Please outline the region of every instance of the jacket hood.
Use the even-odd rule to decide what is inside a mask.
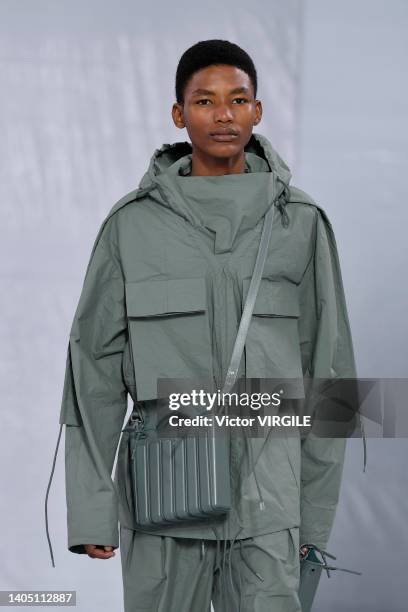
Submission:
[[[290,196],[288,186],[292,176],[289,168],[264,135],[253,133],[244,150],[246,166],[244,173],[215,176],[191,176],[192,144],[186,141],[163,145],[154,151],[148,167],[139,184],[139,188],[157,203],[169,209],[203,232],[214,237],[214,253],[220,253],[231,251],[236,241],[247,231],[255,226],[266,213],[274,201],[280,210],[283,224],[287,226],[289,218],[285,208]]]

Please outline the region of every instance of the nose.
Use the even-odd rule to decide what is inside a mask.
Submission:
[[[224,103],[219,103],[221,104],[216,105],[214,109],[214,120],[215,122],[219,121],[223,122],[230,121],[233,119],[233,113],[231,109],[228,104]]]

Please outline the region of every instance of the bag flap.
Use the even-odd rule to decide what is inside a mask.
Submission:
[[[131,317],[142,317],[189,312],[202,312],[206,310],[206,294],[205,277],[198,278],[189,278],[152,280],[133,282],[129,282],[125,283],[127,314]]]
[[[298,286],[287,281],[279,280],[272,280],[268,278],[262,278],[254,308],[253,315],[271,315],[291,317],[300,317],[300,312],[298,290]],[[246,300],[251,278],[243,279],[243,298]]]

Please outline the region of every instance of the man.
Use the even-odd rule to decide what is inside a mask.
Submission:
[[[119,518],[125,611],[153,610],[183,612],[208,611],[212,602],[216,612],[229,610],[299,612],[299,555],[307,553],[306,543],[325,548],[333,523],[342,473],[345,439],[317,437],[311,432],[305,436],[269,436],[267,440],[251,439],[251,458],[238,435],[231,443],[231,481],[234,507],[222,519],[180,523],[158,529],[142,529],[136,524],[129,474],[128,433],[122,434],[114,483],[111,474],[130,394],[135,404],[149,415],[156,409],[157,379],[211,375],[222,388],[253,268],[264,217],[272,204],[277,206],[271,242],[239,373],[249,378],[355,378],[353,349],[335,240],[327,215],[307,194],[290,185],[290,170],[265,137],[252,132],[262,119],[262,103],[257,98],[257,74],[250,56],[238,46],[220,39],[198,42],[182,55],[176,73],[176,101],[171,112],[176,127],[186,129],[191,141],[166,144],[155,151],[138,188],[118,201],[104,220],[95,241],[70,335],[60,423],[66,425],[66,479],[69,551],[109,560],[119,545],[118,522]],[[199,285],[201,301],[194,310],[179,295],[191,295]]]

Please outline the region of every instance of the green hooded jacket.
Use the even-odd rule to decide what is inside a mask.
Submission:
[[[138,188],[118,200],[104,220],[94,243],[69,338],[63,394],[59,423],[65,426],[65,453],[68,547],[71,552],[84,553],[83,543],[119,546],[118,522],[135,530],[129,470],[128,432],[121,435],[129,397],[148,417],[161,402],[157,398],[157,379],[211,377],[222,389],[257,252],[264,216],[271,205],[277,205],[269,250],[238,376],[253,378],[356,378],[353,348],[334,233],[326,214],[306,193],[290,185],[291,171],[264,136],[254,133],[245,148],[246,172],[219,176],[190,176],[192,147],[188,142],[167,143],[155,151]],[[243,538],[300,526],[300,544],[312,543],[324,549],[330,534],[338,500],[346,442],[345,438],[319,438],[311,432],[303,438],[299,435],[270,435],[266,440],[251,438],[253,453],[251,462],[239,435],[230,446],[234,499],[232,511],[212,524],[199,522],[170,525],[153,533],[195,538]],[[115,478],[111,474],[119,443]]]

